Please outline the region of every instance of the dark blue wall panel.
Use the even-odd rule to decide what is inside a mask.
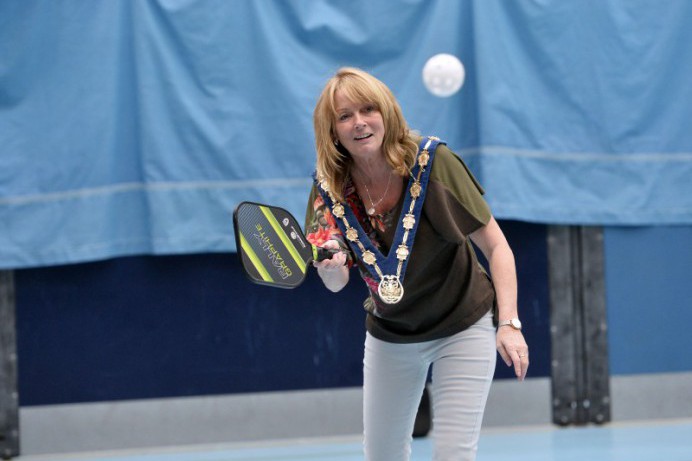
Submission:
[[[692,324],[692,226],[663,226],[659,227],[609,227],[604,229],[605,243],[606,285],[609,329],[610,367],[612,374],[623,374],[692,371],[692,336],[690,332]]]
[[[146,398],[357,385],[360,381],[364,313],[358,305],[363,289],[355,284],[339,296],[330,296],[313,275],[302,287],[292,291],[251,285],[242,275],[235,255],[206,255],[124,258],[95,263],[17,271],[18,346],[20,358],[19,385],[22,405]]]
[[[98,401],[354,386],[361,386],[364,313],[361,304],[366,292],[355,271],[348,287],[336,296],[323,287],[314,270],[302,286],[292,291],[249,284],[242,273],[235,254],[204,254],[200,255],[120,258],[100,262],[16,271],[20,402],[22,406]],[[514,248],[519,268],[521,311],[532,352],[531,376],[545,376],[549,373],[548,312],[544,226],[506,221],[502,224]],[[498,362],[497,378],[511,377],[511,370]]]

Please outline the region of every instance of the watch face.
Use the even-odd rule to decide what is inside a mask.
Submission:
[[[511,326],[516,329],[521,329],[522,327],[522,325],[519,319],[515,318],[513,319],[511,319],[510,322]]]

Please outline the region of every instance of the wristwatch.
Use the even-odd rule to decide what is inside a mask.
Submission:
[[[497,328],[507,325],[511,327],[516,330],[521,330],[522,326],[521,321],[517,318],[511,318],[511,319],[500,321]]]

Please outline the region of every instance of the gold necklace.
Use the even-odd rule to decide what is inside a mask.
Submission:
[[[366,210],[368,215],[374,216],[376,212],[376,208],[384,199],[387,195],[389,187],[391,182],[392,172],[390,171],[388,182],[384,193],[379,200],[375,203],[373,201],[366,183],[364,182],[363,184],[366,190],[367,195],[369,200],[372,206]]]
[[[416,201],[422,191],[421,178],[430,158],[428,149],[432,141],[440,139],[433,137],[429,137],[427,142],[419,154],[417,160],[420,167],[417,176],[409,189],[411,200],[409,207],[402,220],[404,231],[401,242],[396,249],[396,256],[398,260],[396,274],[384,274],[378,264],[376,255],[371,251],[366,249],[363,243],[359,240],[358,231],[350,225],[345,215],[345,207],[335,199],[324,177],[319,180],[320,186],[329,196],[332,203],[332,212],[334,216],[342,221],[346,230],[345,235],[348,240],[356,245],[361,252],[361,258],[363,262],[373,267],[380,279],[378,286],[378,294],[383,301],[388,304],[396,304],[403,298],[404,289],[401,279],[401,273],[404,262],[409,257],[409,248],[407,244],[410,230],[414,228],[416,218],[413,212]]]

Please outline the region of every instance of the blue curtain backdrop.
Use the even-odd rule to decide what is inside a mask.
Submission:
[[[80,1],[3,0],[0,4],[0,268],[18,268],[86,261],[126,255],[234,251],[231,214],[238,201],[251,200],[283,206],[302,218],[314,163],[311,111],[324,81],[342,64],[364,67],[389,84],[399,99],[413,129],[440,136],[468,162],[487,190],[487,197],[496,217],[544,223],[617,225],[692,224],[692,46],[692,2],[685,0],[478,0],[322,1],[316,0],[156,1],[138,0]],[[439,53],[453,53],[465,63],[467,76],[463,89],[451,98],[436,98],[424,88],[420,72],[427,59]]]

